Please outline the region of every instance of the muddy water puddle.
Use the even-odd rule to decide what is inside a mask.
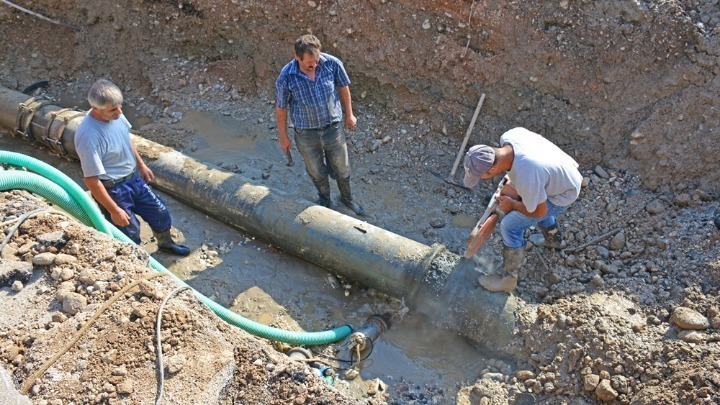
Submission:
[[[238,291],[257,287],[278,303],[301,318],[311,320],[303,327],[319,330],[323,327],[335,327],[348,322],[359,328],[374,311],[374,300],[361,291],[351,290],[348,298],[331,274],[320,268],[295,257],[267,250],[265,245],[252,252],[252,259],[239,251],[223,255],[224,269],[212,269],[198,278],[223,279],[224,286],[218,288],[218,297],[224,305],[232,305]],[[379,378],[389,383],[403,379],[418,385],[441,385],[448,393],[457,390],[456,383],[475,381],[484,361],[483,355],[455,333],[437,330],[421,317],[409,313],[400,322],[395,322],[378,340],[367,365],[361,374],[362,379]],[[307,177],[302,160],[294,148],[295,166],[287,167],[277,144],[276,131],[271,124],[235,119],[214,112],[184,112],[182,127],[196,131],[193,142],[196,147],[185,153],[203,162],[221,162],[226,167],[249,165],[264,169],[270,175],[260,181],[265,185],[307,198],[314,198],[314,188]],[[393,193],[379,195],[387,204],[388,209],[402,212],[403,202]],[[474,226],[477,218],[469,216],[456,219],[468,227]],[[269,309],[274,304],[269,302],[265,308]],[[328,324],[328,319],[335,321]]]
[[[173,224],[179,233],[179,240],[193,250],[189,257],[180,259],[156,252],[156,245],[150,241],[151,231],[145,226],[142,231],[145,248],[170,270],[206,296],[244,316],[259,322],[287,328],[299,327],[307,331],[325,330],[348,324],[360,328],[369,316],[389,310],[387,300],[347,280],[340,280],[325,270],[301,259],[284,253],[265,243],[193,210],[160,192],[173,213]],[[390,389],[397,385],[432,386],[443,388],[448,398],[453,398],[459,386],[473,382],[486,363],[483,354],[455,333],[436,329],[423,317],[410,312],[399,320],[393,320],[390,329],[380,336],[359,377],[350,384],[350,389],[362,390],[362,381],[379,378],[390,385]],[[240,175],[254,174],[254,182],[268,181],[266,185],[303,198],[313,198],[314,190],[304,171],[302,159],[296,154],[295,167],[286,167],[270,127],[213,113],[201,112],[186,112],[178,124],[197,133],[193,137],[194,149],[186,148],[185,153],[201,161],[239,168]],[[0,149],[11,150],[34,156],[59,168],[83,186],[78,163],[54,156],[11,136],[1,136]],[[458,219],[472,227],[475,219],[469,217]],[[343,283],[353,286],[346,293]],[[390,197],[389,202],[401,204]]]
[[[452,217],[452,221],[453,219],[453,224],[457,226],[471,229],[475,227],[479,218],[473,215],[463,214],[458,214]]]
[[[183,115],[182,126],[199,134],[192,139],[196,147],[192,154],[197,159],[203,161],[232,160],[237,158],[239,154],[244,155],[256,155],[262,152],[267,152],[271,151],[269,143],[256,142],[263,135],[259,129],[251,127],[241,127],[238,120],[232,117],[210,112],[196,111],[186,111]]]

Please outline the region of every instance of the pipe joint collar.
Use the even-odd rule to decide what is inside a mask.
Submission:
[[[16,117],[15,133],[25,138],[29,138],[31,135],[29,131],[30,125],[36,112],[40,110],[43,107],[52,103],[50,99],[37,99],[33,97],[26,101],[18,104],[18,111]]]

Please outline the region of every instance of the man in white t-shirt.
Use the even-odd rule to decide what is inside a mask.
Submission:
[[[170,235],[171,217],[166,205],[153,191],[148,185],[154,178],[152,171],[143,161],[132,143],[129,130],[131,126],[122,113],[123,96],[119,88],[109,80],[100,79],[89,89],[88,98],[91,108],[77,128],[74,139],[75,150],[80,160],[85,183],[107,220],[114,224],[135,243],[140,244],[140,224],[135,214],[143,218],[151,228],[158,243],[158,249],[181,256],[187,256],[191,251],[186,247],[175,243]]]
[[[534,225],[540,229],[545,238],[545,246],[561,250],[565,245],[555,216],[565,211],[579,196],[582,178],[576,161],[551,142],[540,135],[520,127],[504,132],[500,139],[500,148],[495,148],[484,145],[474,145],[467,153],[464,160],[465,174],[464,182],[467,187],[474,187],[480,179],[486,180],[507,172],[509,181],[498,198],[498,206],[505,214],[500,226],[503,243],[503,275],[493,274],[480,276],[479,283],[488,290],[510,292],[514,290],[517,284],[518,274],[523,262],[525,244],[524,231]]]

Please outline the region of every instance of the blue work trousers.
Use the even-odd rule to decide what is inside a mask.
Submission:
[[[136,215],[137,214],[146,222],[155,233],[160,233],[165,232],[171,229],[171,215],[164,201],[152,191],[152,190],[136,172],[133,177],[125,181],[116,184],[112,187],[107,189],[109,195],[117,205],[125,211],[128,215],[130,222],[128,226],[118,228],[132,240],[137,244],[141,243],[140,234],[140,224]],[[111,223],[113,223],[109,212],[100,204],[98,204],[105,218]]]
[[[542,217],[533,217],[527,216],[517,211],[512,211],[503,218],[500,224],[500,229],[504,244],[509,247],[514,248],[525,246],[525,242],[523,237],[524,231],[534,225],[547,230],[556,224],[556,216],[564,212],[568,207],[563,207],[555,205],[548,200],[547,202],[548,212],[546,216]]]

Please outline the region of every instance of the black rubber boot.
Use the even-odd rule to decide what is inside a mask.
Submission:
[[[482,287],[490,291],[497,292],[505,292],[509,293],[513,291],[517,285],[519,271],[522,265],[524,256],[524,247],[514,248],[503,246],[503,264],[502,269],[505,275],[493,274],[480,276],[478,280]]]
[[[563,239],[562,233],[557,223],[550,228],[546,229],[538,227],[543,235],[545,239],[545,246],[554,249],[560,250],[566,248],[566,243]]]
[[[717,208],[714,212],[714,224],[719,231],[720,229],[720,208]]]
[[[363,207],[359,204],[353,200],[350,183],[350,179],[339,179],[338,177],[337,182],[339,191],[340,191],[342,203],[353,211],[356,215],[361,216],[365,216],[365,211]]]
[[[177,244],[173,241],[169,230],[161,233],[154,233],[158,246],[158,250],[174,254],[180,256],[188,256],[190,252],[189,248],[185,246]]]
[[[330,195],[330,185],[327,177],[323,180],[318,181],[312,180],[317,189],[319,198],[316,202],[316,204],[327,208],[331,208],[332,201]]]

